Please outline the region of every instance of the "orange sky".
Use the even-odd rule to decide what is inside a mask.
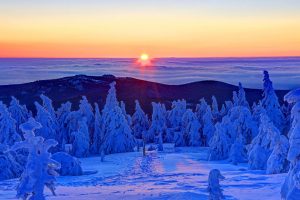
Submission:
[[[2,3],[0,10],[0,57],[137,57],[141,52],[146,52],[153,57],[202,57],[253,56],[300,56],[300,15],[295,7],[300,6],[299,2],[292,5],[281,5],[280,2],[288,2],[293,0],[281,1],[273,0],[276,3],[263,5],[256,0],[247,6],[228,0],[231,4],[225,4],[226,1],[220,0],[224,5],[216,4],[216,1],[212,0],[215,4],[205,3],[194,3],[199,1],[186,0],[184,5],[176,0],[164,3],[154,0],[152,4],[130,4],[128,0],[116,1],[120,4],[110,4],[99,1],[90,0],[88,5],[83,0],[65,1],[53,0],[51,5],[32,0],[27,1],[32,5],[22,4],[16,0],[11,0],[11,3]],[[270,4],[275,6],[270,8]]]

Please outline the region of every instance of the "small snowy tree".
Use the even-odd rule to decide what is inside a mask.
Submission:
[[[248,108],[250,108],[249,105],[248,101],[246,99],[246,94],[243,87],[241,83],[239,81],[239,85],[238,98],[238,106],[244,106]]]
[[[284,99],[289,103],[294,105],[292,109],[292,116],[293,120],[291,128],[289,135],[290,135],[289,140],[290,147],[289,149],[287,158],[290,162],[290,166],[288,174],[281,189],[281,195],[282,199],[289,200],[299,199],[300,191],[300,147],[299,149],[300,143],[300,89],[298,89],[291,91],[285,95]]]
[[[213,119],[210,106],[207,106],[207,109],[203,117],[203,126],[202,131],[203,129],[204,145],[207,146],[208,146],[212,137],[213,137],[215,131],[215,127],[213,123]]]
[[[165,134],[166,134],[166,128],[167,130],[166,123],[166,113],[164,105],[163,105],[159,103],[152,103],[153,111],[152,116],[152,120],[151,125],[148,131],[146,138],[145,138],[147,142],[153,142],[158,143],[161,137],[162,139]]]
[[[132,119],[130,115],[128,113],[127,115],[126,107],[125,103],[122,101],[121,100],[120,105],[121,109],[124,116],[127,121],[129,126],[133,125],[132,124]]]
[[[190,146],[200,146],[201,144],[201,139],[199,130],[200,128],[200,124],[196,116],[192,111],[193,110],[189,109],[183,114],[182,119],[182,135],[184,136],[185,140],[185,144],[189,145]]]
[[[20,142],[15,143],[11,148],[12,151],[23,148],[28,149],[29,153],[26,166],[23,172],[21,177],[20,182],[17,188],[17,198],[29,199],[34,200],[44,200],[44,188],[45,186],[49,188],[51,192],[55,195],[54,189],[55,191],[54,183],[56,180],[56,176],[58,175],[55,170],[59,169],[60,167],[59,163],[51,159],[51,153],[48,152],[49,148],[54,147],[58,143],[52,139],[46,140],[45,141],[43,137],[35,136],[34,130],[41,128],[41,124],[37,122],[32,118],[29,118],[28,122],[21,125],[20,128],[24,133],[25,140]]]
[[[68,133],[68,125],[66,122],[67,117],[68,117],[71,112],[71,110],[72,104],[69,102],[65,102],[67,103],[62,104],[60,108],[56,111],[58,127],[57,135],[58,134],[57,138],[59,139],[59,143],[61,144],[60,149],[63,150],[64,150],[64,145],[68,142],[70,141],[70,137]]]
[[[52,104],[52,100],[48,97],[43,94],[41,94],[40,97],[41,98],[43,102],[43,106],[49,113],[53,119],[54,121],[56,117],[56,116],[54,108]]]
[[[204,98],[201,98],[200,100],[200,104],[197,104],[196,107],[195,113],[197,117],[201,124],[203,122],[203,118],[207,110],[208,105]]]
[[[279,140],[278,141],[275,145],[271,154],[267,161],[267,168],[266,170],[267,174],[273,174],[284,173],[288,171],[289,163],[289,162],[287,159],[287,155],[289,147],[288,139],[283,135],[281,135]]]
[[[212,96],[212,115],[215,123],[219,121],[220,121],[220,117],[219,108],[217,100],[215,96]]]
[[[279,140],[280,138],[280,131],[275,127],[273,123],[264,112],[261,115],[261,122],[259,127],[259,131],[258,135],[254,138],[249,148],[249,157],[248,155],[249,165],[250,169],[262,169],[260,170],[266,169],[267,165],[267,161],[275,146]]]
[[[212,169],[209,174],[208,181],[208,187],[207,189],[209,194],[208,199],[211,200],[220,200],[224,199],[224,196],[221,188],[220,185],[219,181],[225,179],[225,177],[221,175],[220,171],[217,169]]]
[[[173,101],[172,104],[172,108],[167,114],[167,126],[168,128],[165,141],[168,142],[173,142],[174,138],[174,133],[177,132],[181,131],[182,127],[182,117],[184,114],[186,110],[186,101],[184,100],[180,100],[176,101]]]
[[[264,81],[263,87],[264,85],[263,93],[262,106],[265,110],[267,114],[276,127],[280,130],[282,130],[283,127],[282,126],[283,120],[284,118],[280,108],[280,105],[278,101],[278,98],[273,88],[273,86],[272,82],[269,77],[269,73],[266,71],[264,71],[264,77],[263,81]]]
[[[94,131],[93,138],[91,148],[91,153],[96,154],[100,153],[100,149],[102,142],[103,144],[104,136],[101,134],[103,133],[101,129],[101,113],[100,115],[99,107],[97,103],[95,103],[95,114]]]
[[[247,161],[247,152],[244,144],[243,139],[241,135],[240,134],[232,145],[230,149],[229,156],[229,162],[230,162],[235,165],[237,165],[239,163],[243,163]]]
[[[72,133],[73,138],[72,147],[72,154],[77,157],[87,157],[89,154],[89,142],[90,144],[87,122],[86,118],[84,117],[79,121],[78,126],[79,126],[77,131]]]
[[[78,112],[81,114],[81,118],[84,118],[85,116],[87,125],[88,126],[89,136],[93,136],[94,129],[94,125],[95,119],[92,106],[91,105],[88,101],[86,97],[84,96],[82,96],[82,99],[80,101],[79,108]]]
[[[9,106],[8,110],[11,114],[11,117],[16,120],[16,129],[19,134],[21,134],[21,130],[20,132],[19,127],[22,123],[25,123],[31,115],[27,109],[28,108],[24,105],[20,105],[19,100],[18,101],[15,97],[11,97],[12,99]]]
[[[217,123],[215,127],[216,127],[216,130],[213,137],[212,138],[209,145],[209,149],[208,160],[223,160],[228,158],[228,156],[230,148],[230,141],[227,135],[226,134],[226,129],[221,123]]]
[[[73,157],[70,155],[64,152],[58,152],[52,155],[52,159],[58,162],[61,166],[58,172],[60,175],[61,176],[78,176],[83,175],[83,172],[80,161],[75,157]]]
[[[35,118],[37,122],[38,122],[43,126],[35,132],[38,134],[36,135],[41,136],[46,139],[55,139],[59,140],[59,138],[57,138],[57,134],[56,132],[57,128],[56,125],[57,125],[55,121],[49,112],[42,106],[39,103],[35,102],[35,105],[37,110],[37,114]]]
[[[21,140],[21,136],[16,132],[16,121],[12,118],[10,113],[9,113],[7,108],[5,104],[3,104],[0,100],[0,144],[3,144],[11,146],[12,145],[16,142]]]
[[[141,107],[138,101],[139,100],[135,100],[135,111],[133,115],[132,116],[132,125],[133,135],[138,139],[143,139],[143,137],[148,130],[149,128],[149,122],[148,117],[144,112]]]

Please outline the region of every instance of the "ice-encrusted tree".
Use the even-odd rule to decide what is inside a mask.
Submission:
[[[275,145],[272,152],[267,161],[267,166],[266,170],[267,174],[273,174],[284,173],[288,171],[289,165],[289,161],[287,160],[287,156],[289,147],[289,143],[287,138],[283,135],[281,135],[280,138]]]
[[[203,122],[203,118],[207,110],[208,105],[204,98],[201,98],[200,101],[200,103],[196,105],[196,108],[195,113],[197,117],[201,124]]]
[[[212,169],[209,174],[208,181],[208,187],[207,189],[209,194],[208,199],[211,200],[220,200],[224,199],[224,196],[219,181],[225,179],[225,177],[221,175],[220,171],[217,169]]]
[[[122,101],[121,100],[120,105],[121,109],[123,114],[124,115],[126,120],[127,120],[129,126],[133,125],[132,124],[132,118],[128,113],[127,115],[126,107],[125,103]]]
[[[4,144],[10,146],[17,142],[21,140],[21,136],[17,133],[16,128],[16,122],[11,116],[11,115],[8,110],[6,105],[2,102],[0,100],[0,144]]]
[[[213,123],[213,117],[212,115],[210,106],[207,106],[207,109],[203,117],[203,126],[202,128],[203,142],[205,146],[208,146],[212,137],[213,137],[215,131],[215,127]]]
[[[144,136],[147,131],[148,131],[149,127],[149,121],[148,117],[143,110],[140,105],[139,101],[137,100],[135,100],[135,111],[133,115],[132,116],[132,127],[133,135],[138,139],[143,139]]]
[[[185,140],[185,144],[189,146],[199,146],[201,145],[200,128],[201,126],[196,116],[192,111],[191,109],[187,109],[185,113],[183,114],[182,119],[182,135],[184,136]]]
[[[166,112],[165,107],[164,105],[160,103],[156,103],[152,102],[153,111],[152,114],[152,119],[150,127],[145,138],[147,142],[152,142],[159,143],[160,140],[165,136],[167,128],[166,123]]]
[[[230,147],[230,141],[226,133],[226,129],[222,124],[218,122],[215,126],[216,128],[215,132],[210,142],[209,147],[208,160],[223,160],[228,158]]]
[[[57,109],[56,113],[57,117],[58,129],[58,136],[61,146],[61,150],[64,150],[64,145],[70,141],[70,136],[68,132],[68,125],[66,122],[67,117],[68,117],[71,112],[71,109],[72,105],[70,102],[66,102],[66,103],[61,104],[61,107]]]
[[[31,115],[31,114],[28,110],[26,106],[27,105],[20,105],[19,100],[14,97],[10,97],[12,98],[10,104],[9,108],[8,106],[8,110],[11,114],[11,117],[16,120],[16,129],[19,134],[21,134],[21,130],[20,132],[19,127],[22,123],[25,123]]]
[[[49,112],[42,106],[39,103],[35,102],[36,110],[37,108],[37,113],[35,118],[37,122],[38,122],[43,126],[35,132],[39,136],[41,136],[46,139],[55,139],[59,140],[59,138],[57,134],[56,133],[57,128],[56,125],[57,125],[55,121]]]
[[[103,142],[104,136],[101,134],[103,133],[101,129],[101,122],[102,120],[98,104],[96,102],[95,105],[95,114],[94,131],[93,138],[91,148],[91,153],[96,154],[100,153],[100,149],[101,145]]]
[[[259,127],[259,131],[258,135],[254,138],[249,148],[248,158],[249,164],[249,168],[257,170],[258,169],[262,170],[266,169],[267,165],[267,161],[275,146],[280,139],[280,132],[269,118],[266,113],[262,113],[261,116],[261,122]]]
[[[212,113],[214,121],[215,122],[221,121],[220,120],[219,106],[217,100],[215,96],[212,96],[212,104],[211,109],[212,107]]]
[[[53,119],[54,121],[56,118],[55,110],[52,103],[52,100],[48,97],[43,94],[41,94],[40,97],[41,98],[43,103],[42,104],[42,105],[49,113]]]
[[[249,105],[249,104],[246,98],[246,94],[242,85],[240,81],[239,83],[239,87],[238,96],[238,106],[244,106],[248,108],[250,108]]]
[[[278,99],[278,98],[273,87],[272,81],[270,79],[268,71],[264,71],[264,77],[263,82],[264,80],[263,89],[263,99],[261,100],[262,106],[265,110],[267,114],[276,127],[280,130],[282,130],[282,125],[284,117],[283,116]]]
[[[234,106],[238,106],[239,105],[239,101],[237,92],[235,91],[233,91],[232,99],[233,103]]]
[[[182,118],[184,114],[186,111],[186,101],[184,100],[179,100],[177,101],[173,101],[172,104],[172,108],[167,114],[167,125],[168,129],[166,135],[165,141],[168,142],[173,142],[174,140],[174,133],[176,132],[180,132],[182,128]]]
[[[243,163],[247,161],[247,156],[246,145],[245,147],[243,139],[241,135],[238,135],[235,141],[231,146],[229,153],[229,162],[230,162],[235,165],[237,165],[239,163]]]
[[[93,107],[91,105],[88,101],[86,97],[87,96],[82,96],[82,99],[80,101],[79,108],[78,112],[81,114],[81,118],[86,118],[86,122],[88,127],[89,135],[92,136],[94,131],[94,123],[95,119],[93,111]]]
[[[35,136],[34,130],[41,128],[41,123],[36,122],[34,118],[29,118],[28,122],[24,123],[20,125],[20,129],[24,132],[24,136],[25,140],[20,142],[15,143],[11,148],[12,152],[19,149],[27,149],[29,153],[28,156],[26,165],[21,177],[20,182],[17,188],[17,198],[36,200],[44,200],[44,188],[46,185],[55,196],[55,188],[54,183],[56,180],[55,176],[59,175],[54,171],[60,168],[60,164],[54,160],[51,159],[51,153],[48,152],[49,148],[53,147],[58,144],[54,139],[45,140],[40,136]]]
[[[260,116],[262,112],[265,112],[264,108],[262,106],[260,101],[257,105],[255,102],[254,102],[252,106],[252,116],[254,121],[259,125],[260,121]]]
[[[289,143],[290,147],[288,153],[287,158],[290,162],[290,166],[289,171],[283,185],[282,184],[281,193],[281,198],[287,200],[294,200],[299,199],[300,193],[300,147],[299,149],[300,143],[300,89],[295,89],[286,94],[284,98],[287,102],[294,105],[291,112],[293,121],[289,135]]]
[[[132,131],[121,109],[117,100],[116,95],[115,82],[110,84],[110,88],[106,99],[106,103],[102,112],[102,130],[104,135],[104,139],[101,152],[102,150],[107,154],[115,153],[128,152],[133,151],[135,144],[135,140],[133,134],[132,136]]]
[[[87,120],[84,116],[78,123],[78,130],[72,133],[72,154],[77,157],[87,157],[89,154],[89,148],[90,144],[89,133],[87,124]]]

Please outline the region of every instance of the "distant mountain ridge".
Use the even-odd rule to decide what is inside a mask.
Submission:
[[[68,101],[72,102],[73,109],[77,109],[78,103],[82,96],[86,96],[90,103],[98,102],[101,107],[104,105],[110,82],[116,81],[117,94],[118,100],[126,102],[127,110],[131,115],[134,110],[134,100],[138,98],[144,110],[148,113],[152,112],[151,102],[161,102],[165,103],[167,107],[170,107],[172,101],[179,99],[186,99],[189,107],[194,109],[200,98],[204,98],[210,103],[213,95],[218,99],[219,106],[226,101],[232,99],[232,92],[238,90],[238,87],[227,83],[216,81],[201,81],[178,85],[170,85],[158,83],[127,77],[116,77],[112,75],[95,76],[77,75],[58,79],[46,80],[42,80],[23,84],[5,85],[0,86],[0,100],[7,104],[11,101],[11,96],[15,96],[22,104],[26,104],[30,110],[35,111],[34,105],[34,101],[41,101],[39,95],[44,94],[52,99],[55,109],[62,103]],[[262,90],[245,88],[247,99],[251,105],[262,98]],[[289,90],[275,90],[281,103],[283,102],[283,97]]]

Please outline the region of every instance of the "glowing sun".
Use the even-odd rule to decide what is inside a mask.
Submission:
[[[149,58],[148,54],[143,53],[142,55],[141,53],[140,60],[143,61],[148,61],[149,59]]]
[[[141,54],[138,60],[138,63],[142,66],[146,66],[151,65],[151,63],[149,55],[145,53]]]

